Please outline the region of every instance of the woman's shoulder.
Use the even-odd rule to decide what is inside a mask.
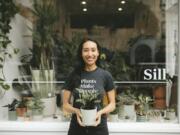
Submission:
[[[111,73],[108,71],[104,69],[99,67],[99,71],[106,76],[111,76]]]

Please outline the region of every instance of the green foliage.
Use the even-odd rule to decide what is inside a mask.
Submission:
[[[65,80],[65,77],[66,79],[68,73],[69,73],[73,70],[75,63],[76,61],[77,63],[77,50],[80,43],[82,39],[82,37],[81,35],[77,35],[73,37],[71,41],[69,41],[62,39],[57,38],[57,35],[55,41],[56,45],[55,47],[55,51],[56,61],[55,59],[56,73],[57,73],[56,76],[58,79],[59,80]]]
[[[135,92],[130,88],[127,88],[127,89],[122,92],[122,93],[117,96],[117,100],[118,104],[130,105],[135,104],[136,100]]]
[[[94,109],[99,102],[100,104],[100,100],[98,99],[99,93],[95,90],[90,90],[78,89],[78,88],[76,89],[79,94],[79,97],[76,101],[76,102],[81,104],[81,108],[86,109]]]
[[[27,108],[31,110],[36,110],[41,113],[43,112],[44,107],[44,103],[42,102],[40,98],[35,97],[33,98],[27,102]]]
[[[18,101],[17,107],[20,108],[26,108],[27,106],[28,99],[27,101],[27,99],[23,99],[20,101]]]
[[[46,0],[40,1],[34,0],[34,6],[33,4],[34,10],[32,11],[36,18],[36,26],[34,30],[33,31],[33,36],[34,44],[33,51],[33,55],[35,67],[45,69],[49,69],[53,67],[52,62],[52,50],[54,43],[52,38],[55,31],[54,30],[54,26],[57,20],[58,20],[58,15],[55,6],[56,5],[54,0]]]
[[[15,111],[18,103],[18,100],[16,99],[14,99],[11,104],[9,104],[2,107],[8,107],[8,110],[11,111]]]
[[[11,44],[11,40],[9,38],[8,34],[9,34],[11,29],[12,29],[10,25],[11,20],[15,15],[18,11],[17,7],[16,6],[13,1],[14,0],[1,0],[0,3],[0,69],[2,73],[1,77],[0,78],[0,85],[2,89],[7,90],[10,88],[9,84],[5,84],[5,78],[3,70],[4,65],[6,56],[7,57],[12,58],[13,53],[14,54],[16,54],[20,51],[19,50],[18,48],[14,48]],[[9,49],[12,48],[13,50],[13,52],[10,52]]]
[[[150,105],[148,104],[152,104],[153,99],[149,96],[148,96],[141,94],[137,97],[137,104],[138,104],[136,112],[138,113],[136,114],[143,116],[141,115],[146,115],[147,111],[147,108],[146,107]]]

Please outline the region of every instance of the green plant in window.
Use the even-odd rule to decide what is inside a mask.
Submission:
[[[15,16],[18,11],[17,7],[16,6],[13,1],[14,0],[1,0],[0,3],[0,68],[1,72],[0,81],[0,87],[3,89],[0,89],[0,95],[6,91],[2,91],[4,90],[8,90],[10,88],[9,84],[6,84],[5,82],[6,78],[3,71],[4,65],[6,58],[12,58],[13,56],[13,54],[17,54],[19,51],[19,49],[14,47],[11,43],[11,39],[10,41],[9,36],[10,30],[13,28],[10,25],[11,19]]]
[[[93,109],[95,108],[97,104],[101,102],[99,98],[98,100],[100,94],[96,91],[98,90],[90,90],[78,89],[77,87],[76,91],[79,93],[79,97],[80,98],[76,99],[76,102],[81,104],[81,108],[84,109]]]

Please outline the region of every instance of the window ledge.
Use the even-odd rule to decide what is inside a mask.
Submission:
[[[125,123],[121,122],[108,122],[109,132],[112,133],[122,132],[127,133],[180,133],[180,126],[179,124],[163,123],[133,123],[129,122]],[[0,124],[0,132],[9,132],[14,131],[23,132],[34,131],[39,132],[43,131],[52,132],[67,132],[67,131],[69,127],[69,122],[43,122],[45,121],[39,122],[32,122],[26,121],[28,122],[14,121],[1,121]]]

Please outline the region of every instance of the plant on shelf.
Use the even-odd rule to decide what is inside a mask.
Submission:
[[[16,108],[18,103],[18,100],[16,99],[14,99],[11,104],[9,104],[2,107],[8,107],[8,120],[12,121],[10,120],[14,121],[17,120]]]
[[[13,28],[10,25],[11,20],[15,15],[18,11],[18,10],[13,1],[14,0],[1,0],[0,3],[0,68],[1,72],[0,81],[0,87],[3,89],[0,89],[0,97],[4,95],[5,93],[4,89],[5,90],[8,90],[10,87],[8,83],[7,85],[5,81],[6,79],[6,78],[3,71],[4,66],[6,58],[12,58],[15,53],[16,55],[19,51],[19,49],[14,47],[11,43],[11,39],[10,41],[9,36],[10,30]]]
[[[137,121],[146,121],[146,116],[149,109],[149,104],[152,104],[153,99],[149,96],[148,96],[141,94],[137,97],[137,106],[136,111],[137,117]]]
[[[134,105],[136,101],[136,97],[134,92],[133,91],[130,87],[127,87],[124,91],[117,96],[117,98],[118,104],[129,105]]]
[[[31,110],[32,111],[32,115],[42,115],[43,114],[44,104],[41,100],[40,98],[36,97],[33,98],[27,102],[27,108]]]
[[[117,99],[117,104],[119,107],[120,108],[119,113],[120,117],[132,119],[134,119],[135,115],[135,109],[136,99],[135,92],[129,87],[127,87],[122,93],[118,94]]]
[[[117,122],[118,120],[118,115],[119,109],[118,111],[118,106],[115,106],[117,107],[113,110],[115,111],[110,112],[109,116],[109,120],[112,122]]]
[[[15,111],[16,109],[17,103],[18,105],[18,100],[16,99],[14,99],[11,104],[9,104],[2,107],[8,107],[8,111]]]
[[[56,99],[55,94],[56,96],[55,81],[55,77],[53,59],[53,51],[54,43],[53,36],[55,32],[55,24],[58,20],[58,16],[56,8],[56,1],[54,0],[44,0],[42,1],[34,0],[32,13],[34,14],[35,21],[35,25],[33,31],[33,43],[32,58],[31,63],[32,83],[32,94],[36,97],[41,98],[44,103],[45,109],[44,107],[43,114],[46,116],[50,116],[54,114],[56,110]]]
[[[27,111],[27,101],[29,100],[25,99],[22,99],[20,102],[19,100],[16,108],[17,115],[20,117],[24,117],[24,116]]]
[[[95,90],[87,90],[81,89],[77,89],[75,90],[79,93],[78,97],[79,96],[77,100],[75,102],[80,104],[81,111],[82,115],[82,121],[85,126],[93,126],[95,124],[95,120],[97,111],[98,103],[100,103],[99,97],[99,93]]]
[[[54,74],[54,65],[52,60],[53,54],[52,54],[54,43],[53,41],[54,27],[55,24],[58,19],[57,12],[55,6],[56,4],[54,0],[48,0],[40,1],[34,0],[34,6],[33,4],[34,10],[32,11],[35,16],[36,20],[35,30],[34,28],[33,33],[33,41],[34,39],[32,54],[33,52],[33,57],[31,62],[32,69],[31,67],[32,77],[32,81],[35,82],[31,85],[33,86],[32,91],[35,96],[38,96],[42,98],[54,97],[55,95],[55,90],[54,83],[55,79]],[[45,82],[43,83],[45,84],[40,84],[39,81]]]

